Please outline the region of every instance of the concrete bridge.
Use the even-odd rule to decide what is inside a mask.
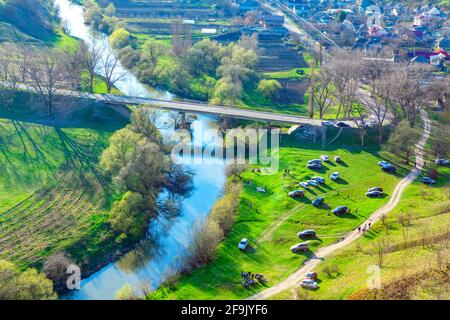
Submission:
[[[195,101],[173,101],[148,98],[126,96],[105,94],[94,94],[75,92],[67,90],[60,90],[56,95],[63,96],[70,96],[76,98],[88,99],[112,105],[123,105],[146,106],[183,113],[189,113],[206,114],[233,118],[253,120],[278,123],[284,123],[292,125],[308,125],[321,126],[323,120],[315,119],[311,119],[307,117],[285,114],[279,114],[275,113],[227,106],[213,105],[207,103]],[[355,126],[352,121],[343,121],[351,126]]]

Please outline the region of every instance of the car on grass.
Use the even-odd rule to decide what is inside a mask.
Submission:
[[[384,193],[379,191],[371,191],[366,193],[366,196],[370,198],[380,198],[384,196]]]
[[[390,165],[384,166],[381,167],[382,171],[389,173],[394,173],[398,170],[397,169],[395,166],[388,164]]]
[[[314,272],[309,272],[305,275],[305,279],[310,279],[316,281],[318,279],[318,275],[317,272],[316,272],[312,271]]]
[[[448,166],[450,163],[450,161],[446,159],[436,159],[435,164],[437,165],[444,166]]]
[[[308,180],[307,182],[310,186],[317,187],[319,185],[318,181],[314,180]]]
[[[309,279],[306,279],[302,280],[301,284],[300,284],[302,288],[313,290],[319,289],[318,288],[318,284],[314,280],[307,278]]]
[[[379,161],[378,164],[380,167],[384,167],[392,165],[388,162],[386,161]]]
[[[321,160],[325,162],[329,162],[330,160],[329,156],[327,155],[321,155]]]
[[[383,188],[379,187],[373,187],[369,189],[368,188],[368,192],[378,191],[380,192],[384,192]]]
[[[350,127],[350,125],[344,122],[340,122],[336,123],[336,125],[337,127],[346,128]]]
[[[340,163],[342,162],[342,158],[339,156],[335,156],[334,159],[335,162]]]
[[[317,176],[313,176],[315,177],[311,178],[321,184],[325,184],[325,178]]]
[[[421,180],[422,183],[427,185],[431,185],[436,183],[436,180],[433,179],[429,177],[423,177]]]
[[[302,190],[296,190],[289,192],[288,196],[292,198],[300,198],[305,196],[305,192]]]
[[[334,172],[330,175],[330,179],[333,181],[335,181],[339,179],[340,177],[340,173],[338,172]]]
[[[322,159],[315,159],[308,161],[308,164],[318,164],[322,165]]]
[[[249,244],[249,242],[247,238],[243,238],[239,243],[238,248],[241,250],[246,250]]]
[[[315,230],[305,230],[298,233],[297,232],[297,236],[301,239],[311,239],[316,237],[316,233]]]
[[[299,185],[304,188],[308,188],[311,186],[307,183],[309,182],[300,182]]]
[[[321,206],[324,202],[324,197],[320,197],[316,199],[312,202],[312,205],[316,207],[317,207]]]
[[[316,163],[310,163],[312,164],[307,164],[307,168],[310,169],[317,170],[322,168],[322,164]]]
[[[336,124],[332,121],[323,121],[322,124],[322,126],[335,126]]]
[[[293,246],[291,246],[290,251],[294,253],[305,252],[309,250],[309,246],[307,242],[303,242],[305,243],[299,243]]]
[[[344,206],[340,206],[336,208],[333,211],[332,210],[333,214],[338,215],[343,215],[349,213],[349,211],[350,211],[348,207]]]

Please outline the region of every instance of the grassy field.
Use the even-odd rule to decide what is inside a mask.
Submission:
[[[248,172],[243,176],[247,182],[242,195],[235,224],[230,233],[218,248],[217,258],[211,263],[185,276],[181,276],[175,284],[164,286],[152,294],[149,298],[156,299],[237,299],[247,297],[265,288],[261,286],[249,290],[242,287],[240,273],[249,271],[264,274],[268,281],[268,286],[285,278],[300,266],[306,258],[320,247],[332,243],[343,235],[357,226],[379,207],[388,201],[389,194],[408,169],[403,167],[396,176],[382,173],[376,162],[381,159],[378,148],[372,145],[361,150],[353,133],[350,131],[342,136],[326,151],[322,151],[317,144],[307,144],[298,142],[290,136],[283,136],[280,151],[280,171],[272,176],[263,176],[256,173]],[[299,188],[298,183],[316,175],[327,177],[332,171],[339,171],[343,178],[334,183],[327,179],[326,185],[308,190],[306,197],[298,201],[287,197],[288,192]],[[296,233],[304,229],[315,229],[318,233],[318,240],[310,241],[311,251],[303,255],[295,255],[290,252],[289,247],[301,241],[296,237]],[[308,160],[320,157],[323,152],[331,156],[338,155],[344,158],[345,164],[330,163],[318,173],[304,167]],[[386,198],[369,200],[365,196],[365,191],[372,186],[382,186],[388,194]],[[352,213],[344,217],[337,217],[329,211],[339,205],[347,205],[352,209]],[[238,242],[245,237],[249,238],[252,250],[242,253],[237,248]],[[326,204],[317,210],[311,205],[311,201],[320,195],[325,196]],[[256,191],[256,186],[266,186],[269,193],[265,194]],[[290,175],[284,179],[283,175],[284,169],[290,169]]]
[[[272,298],[279,299],[344,299],[360,297],[359,292],[365,291],[370,274],[366,272],[370,266],[378,264],[378,256],[376,252],[376,245],[383,237],[394,248],[384,255],[383,266],[381,270],[381,283],[385,286],[391,284],[400,291],[399,279],[412,278],[417,275],[431,275],[420,281],[408,281],[408,295],[395,297],[400,298],[425,299],[449,299],[448,280],[448,270],[442,269],[438,262],[438,251],[443,254],[442,258],[448,262],[450,258],[450,250],[448,246],[448,234],[450,226],[450,185],[447,180],[437,187],[425,187],[418,183],[412,184],[407,190],[398,207],[388,217],[384,223],[380,222],[374,225],[363,237],[347,248],[332,256],[318,268],[320,289],[313,291],[296,288],[284,292]],[[411,215],[413,219],[411,225],[404,227],[399,222],[399,216]],[[339,273],[330,277],[323,272],[324,268],[338,266]],[[442,239],[429,244],[428,239],[446,234],[446,240]],[[435,270],[441,270],[443,275],[447,274],[447,282],[439,280],[441,272]]]
[[[89,105],[76,111],[70,116],[74,118],[72,124],[65,119],[63,127],[57,125],[55,119],[47,126],[45,117],[41,118],[27,108],[22,109],[18,106],[14,113],[0,112],[0,163],[2,170],[0,177],[0,257],[13,261],[22,267],[35,266],[39,267],[46,257],[56,251],[65,249],[82,263],[104,256],[108,251],[111,244],[111,233],[107,225],[109,215],[108,210],[114,195],[109,189],[108,183],[102,179],[97,166],[98,159],[103,149],[107,147],[110,133],[127,123],[116,114],[110,114],[111,118],[95,119],[91,116],[93,110]],[[107,108],[104,115],[108,115]]]

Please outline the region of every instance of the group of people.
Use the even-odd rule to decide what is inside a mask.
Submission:
[[[367,223],[369,224],[364,224],[364,226],[359,226],[358,228],[358,232],[363,233],[367,231],[371,226],[371,222]]]
[[[242,272],[241,275],[243,279],[242,284],[244,288],[248,288],[252,285],[256,284],[256,281],[259,281],[261,283],[265,283],[266,280],[264,278],[262,274],[255,273],[249,272]]]

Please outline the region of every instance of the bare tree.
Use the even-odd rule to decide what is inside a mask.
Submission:
[[[125,72],[121,71],[120,72],[118,68],[120,65],[119,61],[116,57],[112,49],[110,47],[105,53],[102,59],[101,58],[103,75],[104,75],[107,88],[107,92],[110,93],[116,83],[124,78]]]
[[[62,60],[62,55],[60,52],[56,52],[45,49],[38,49],[40,50],[35,50],[30,58],[31,62],[28,64],[27,71],[28,80],[27,85],[35,92],[40,95],[45,106],[48,116],[51,116],[53,111],[53,104],[55,96],[58,90],[67,88],[67,78],[65,66]]]
[[[172,51],[175,57],[179,58],[179,59],[183,58],[186,54],[187,50],[191,47],[192,43],[192,28],[189,24],[185,24],[180,21],[174,21],[171,26],[172,38]]]
[[[20,78],[19,67],[20,58],[18,48],[14,45],[7,43],[0,47],[0,99],[3,104],[7,110],[11,110],[13,105],[15,96],[17,91],[19,87]]]
[[[331,77],[327,69],[322,69],[319,73],[316,83],[315,88],[315,92],[314,96],[315,104],[318,109],[319,113],[319,118],[322,119],[326,113],[333,103],[333,94],[331,88]]]
[[[101,67],[101,62],[103,54],[104,49],[98,41],[94,40],[90,47],[83,43],[80,44],[80,55],[82,64],[88,73],[88,84],[90,92],[93,93],[94,91],[94,80],[97,73]]]
[[[387,253],[388,245],[388,239],[384,236],[383,236],[372,244],[375,252],[377,256],[377,264],[379,268],[383,268],[385,255]]]

